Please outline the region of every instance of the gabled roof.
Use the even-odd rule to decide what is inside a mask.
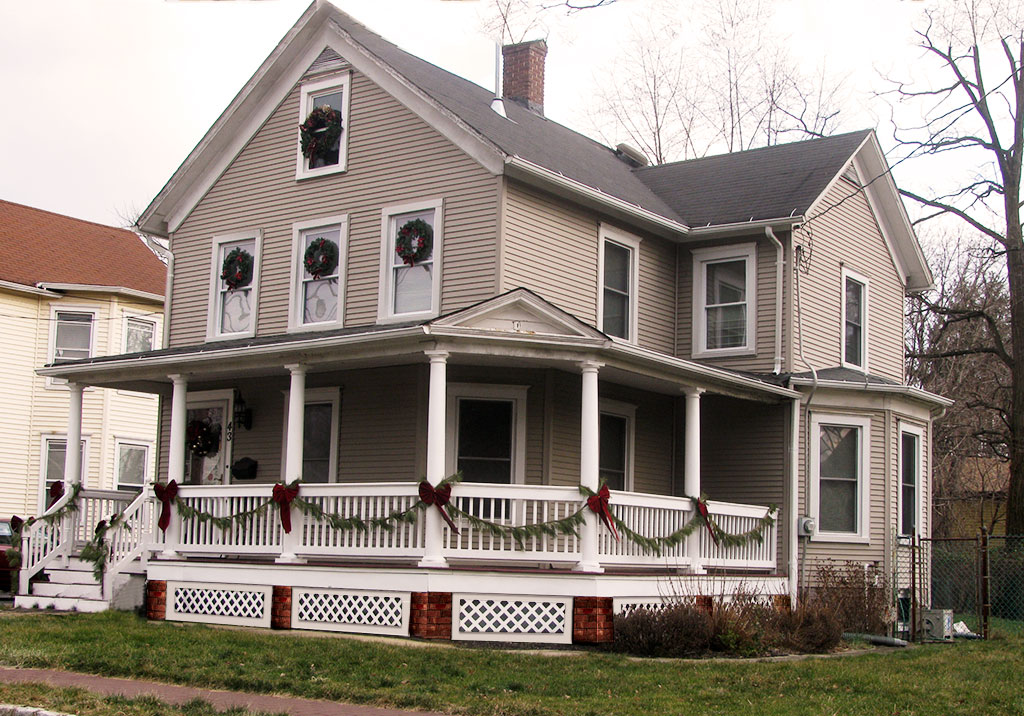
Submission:
[[[791,143],[637,169],[639,178],[673,208],[691,228],[804,215],[837,175],[841,172],[872,131],[861,131],[812,140]]]
[[[122,288],[163,296],[165,288],[166,267],[135,233],[127,230],[103,225],[19,204],[0,200],[0,280],[27,286],[46,284]]]

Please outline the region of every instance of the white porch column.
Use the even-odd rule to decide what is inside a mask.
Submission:
[[[700,397],[704,390],[699,388],[688,388],[685,393],[684,475],[684,494],[690,497],[699,498],[701,494],[700,415]],[[695,530],[687,539],[687,553],[691,559],[691,571],[696,574],[703,574],[707,571],[702,567],[700,559],[700,546],[701,530]]]
[[[580,364],[582,379],[580,467],[580,485],[594,491],[599,488],[599,458],[600,426],[598,380],[598,373],[602,364],[594,361],[585,361]],[[581,559],[574,568],[575,571],[590,572],[604,572],[599,560],[598,541],[600,524],[598,515],[588,509],[584,511],[585,522],[581,529]]]
[[[67,385],[70,398],[66,439],[66,449],[64,471],[64,482],[69,485],[81,482],[82,473],[81,456],[82,416],[84,386],[70,381]]]
[[[168,464],[168,483],[173,481],[180,486],[184,480],[187,413],[187,376],[179,374],[168,375],[172,382],[171,417]],[[169,559],[178,557],[176,549],[180,540],[180,519],[172,503],[171,508],[171,519],[164,536],[164,548],[159,555],[160,558]]]
[[[284,479],[285,485],[302,479],[304,435],[305,391],[306,366],[299,364],[292,364],[283,366],[289,370],[290,378]],[[295,563],[303,561],[296,556],[296,550],[300,542],[304,521],[300,518],[292,521],[292,529],[290,533],[282,533],[282,552],[275,561],[279,563]],[[291,516],[295,516],[294,509]]]
[[[429,375],[426,478],[431,485],[437,485],[445,478],[446,464],[446,424],[447,378],[446,366],[449,353],[441,350],[424,351],[430,362]],[[425,510],[425,554],[418,566],[423,567],[447,567],[447,562],[443,554],[443,542],[442,519],[437,509],[432,507]]]

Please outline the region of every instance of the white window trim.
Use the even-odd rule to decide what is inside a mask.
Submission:
[[[338,483],[338,457],[340,421],[341,388],[337,386],[329,387],[305,389],[304,404],[325,404],[329,403],[332,407],[331,420],[331,433],[330,456],[328,470],[328,483]],[[290,396],[290,390],[283,390],[284,401],[281,460],[281,480],[285,481],[285,471],[286,467],[284,457],[287,453],[287,443]]]
[[[346,72],[313,82],[304,83],[301,87],[298,124],[302,124],[312,110],[312,96],[327,94],[330,90],[341,89],[343,94],[341,111],[342,115],[342,131],[339,147],[339,161],[337,165],[326,166],[312,169],[308,168],[308,160],[303,156],[298,132],[296,130],[296,181],[304,179],[345,172],[347,168],[347,147],[350,130],[349,123],[349,113],[351,90],[351,72]]]
[[[810,422],[811,428],[811,477],[809,493],[809,512],[819,526],[810,540],[820,542],[831,542],[868,544],[870,539],[871,447],[870,443],[871,421],[869,417],[851,415],[812,413]],[[860,437],[858,472],[858,516],[856,532],[826,532],[821,529],[819,493],[820,469],[820,431],[822,426],[852,427],[858,429]]]
[[[636,405],[604,398],[599,398],[599,413],[626,418],[626,453],[624,487],[624,491],[635,491],[634,475],[635,429]]]
[[[161,339],[160,322],[157,315],[140,312],[132,311],[125,309],[122,313],[121,353],[127,353],[127,345],[128,325],[130,320],[144,321],[153,324],[154,328],[152,350],[159,350],[161,346]]]
[[[57,313],[86,313],[91,314],[92,318],[90,336],[90,357],[97,357],[96,349],[98,314],[98,308],[94,305],[68,305],[52,303],[50,309],[49,334],[47,352],[47,364],[54,364],[56,347]],[[67,381],[61,378],[47,377],[45,383],[47,389],[67,390]]]
[[[840,343],[841,363],[843,367],[852,369],[860,372],[867,373],[869,364],[868,346],[869,300],[869,279],[865,276],[844,266],[841,271],[841,280],[840,303],[841,307],[840,326]],[[845,333],[846,313],[846,284],[848,278],[863,285],[862,300],[861,351],[863,366],[846,361],[846,337]]]
[[[251,337],[255,335],[258,317],[260,272],[263,234],[262,230],[258,229],[214,236],[212,242],[212,250],[208,300],[207,341],[225,340],[244,337]],[[219,333],[220,319],[219,315],[220,307],[219,299],[221,266],[220,251],[224,244],[255,239],[253,262],[253,276],[251,284],[251,306],[252,318],[249,331],[230,333]]]
[[[695,249],[691,250],[693,265],[693,307],[692,311],[693,335],[692,357],[717,357],[756,354],[757,280],[757,259],[756,242],[718,247]],[[714,349],[707,348],[706,322],[706,274],[705,267],[710,263],[718,263],[731,260],[742,260],[746,262],[745,271],[747,304],[745,332],[747,341],[744,346]]]
[[[52,441],[63,440],[67,446],[67,438],[66,433],[57,433],[45,432],[40,434],[39,474],[37,503],[40,515],[46,510],[47,494],[45,486],[46,478],[47,442]],[[84,444],[80,469],[82,478],[81,484],[83,488],[88,486],[87,482],[91,436],[84,434],[80,437]]]
[[[127,437],[115,437],[114,443],[113,480],[113,489],[118,490],[121,483],[121,476],[119,472],[120,463],[119,458],[121,446],[145,448],[146,452],[144,466],[143,480],[139,488],[144,489],[151,480],[151,460],[153,453],[153,445],[152,441]]]
[[[291,300],[289,304],[289,331],[302,331],[321,330],[342,327],[344,323],[345,294],[347,274],[347,243],[348,214],[342,214],[292,223],[292,239],[293,243],[292,264]],[[338,297],[337,320],[306,324],[302,322],[304,310],[302,290],[304,271],[303,259],[305,252],[302,239],[303,233],[311,229],[330,229],[339,228],[338,254]]]
[[[511,401],[513,405],[513,440],[511,478],[511,484],[525,484],[527,421],[527,400],[528,386],[467,383],[449,383],[447,390],[446,423],[446,471],[449,475],[457,472],[458,442],[458,400],[469,399]]]
[[[638,329],[639,275],[640,250],[641,238],[602,223],[599,228],[598,281],[597,303],[598,307],[597,318],[598,328],[603,331],[604,307],[604,280],[605,246],[609,242],[629,250],[630,254],[629,289],[628,298],[627,337],[609,336],[613,340],[636,344]]]
[[[921,530],[925,518],[923,494],[924,480],[924,430],[921,426],[902,421],[898,421],[899,435],[897,457],[898,462],[897,479],[897,498],[896,531],[898,535],[904,536],[902,529],[903,499],[903,433],[914,435],[917,439],[917,482],[915,486],[915,505],[916,529],[919,536],[923,536]]]
[[[381,248],[377,323],[389,323],[418,320],[435,317],[439,312],[442,275],[444,232],[443,198],[437,197],[420,201],[384,207],[382,211],[381,230]],[[432,261],[433,269],[433,280],[430,310],[398,314],[391,313],[394,296],[392,258],[394,239],[390,231],[391,218],[397,215],[427,211],[434,210]]]

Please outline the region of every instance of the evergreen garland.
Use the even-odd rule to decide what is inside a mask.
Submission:
[[[7,552],[8,565],[12,570],[20,567],[22,559],[22,532],[26,526],[30,526],[38,521],[43,521],[52,526],[56,522],[61,521],[66,514],[78,511],[79,507],[78,502],[80,494],[83,488],[80,482],[74,482],[72,486],[70,497],[66,503],[54,513],[46,514],[38,518],[31,517],[18,525],[17,529],[12,529],[13,535],[13,545]]]

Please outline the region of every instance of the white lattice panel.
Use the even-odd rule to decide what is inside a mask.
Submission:
[[[628,614],[639,609],[643,609],[659,611],[671,605],[671,604],[660,597],[634,597],[632,598],[613,598],[613,613],[618,614]],[[673,601],[678,603],[678,599]]]
[[[532,596],[485,595],[479,594],[453,594],[454,616],[453,639],[486,641],[570,643],[572,636],[572,625],[571,618],[572,600],[568,598],[548,598]]]
[[[292,598],[292,627],[299,629],[322,630],[408,636],[410,593],[350,590],[294,588]]]
[[[200,583],[168,582],[167,591],[166,620],[175,621],[190,621],[206,623],[270,627],[272,587]]]

